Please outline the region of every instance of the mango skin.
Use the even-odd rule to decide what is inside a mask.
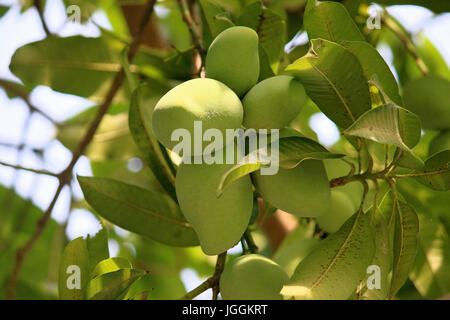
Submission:
[[[356,212],[356,208],[351,200],[347,194],[341,191],[333,190],[331,192],[331,207],[329,211],[324,215],[317,218],[317,222],[320,228],[328,233],[332,233],[337,232],[348,219]]]
[[[249,223],[253,206],[253,192],[250,176],[244,177],[227,186],[220,198],[216,198],[216,191],[223,176],[234,164],[193,164],[187,164],[182,162],[177,171],[175,187],[177,196],[181,210],[187,220],[196,232],[199,238],[200,246],[206,255],[217,255],[224,252],[239,242]]]
[[[263,256],[256,254],[250,254],[237,258],[226,265],[220,279],[220,292],[224,300],[282,300],[280,292],[284,284],[288,283],[289,277],[281,267],[273,261]]]
[[[170,150],[180,142],[178,141],[171,141],[172,132],[176,129],[183,128],[189,131],[191,136],[191,151],[190,155],[197,156],[201,154],[194,152],[194,121],[202,121],[202,128],[203,132],[211,128],[219,129],[225,138],[225,133],[226,129],[237,129],[241,127],[243,116],[243,108],[239,99],[233,91],[220,82],[212,79],[199,78],[187,81],[175,87],[165,94],[158,102],[153,112],[152,119],[152,126],[154,134],[163,145]],[[203,150],[210,142],[203,142],[202,149]]]
[[[308,239],[301,239],[294,242],[285,247],[280,248],[273,257],[274,261],[279,264],[288,275],[290,277],[292,276],[299,263],[310,253],[319,242],[320,241],[314,238]]]
[[[285,127],[296,118],[307,101],[307,96],[303,85],[293,77],[281,75],[266,79],[251,88],[242,101],[244,109],[244,117],[243,124],[245,128],[262,129],[281,129]]]
[[[207,53],[205,67],[206,77],[218,80],[222,82],[230,88],[240,97],[241,97],[252,87],[257,83],[259,77],[260,69],[258,45],[259,41],[257,33],[251,28],[240,26],[235,26],[222,31],[214,40],[211,44]]]
[[[262,198],[270,203],[277,208],[300,217],[317,217],[324,214],[330,209],[331,199],[329,183],[323,163],[317,160],[305,160],[296,167],[292,169],[279,168],[279,172],[275,175],[262,175],[258,173],[253,174],[254,181],[257,191],[261,194]]]

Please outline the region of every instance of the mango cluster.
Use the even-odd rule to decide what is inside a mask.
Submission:
[[[172,133],[178,129],[185,129],[193,137],[197,132],[193,123],[201,121],[203,133],[209,129],[218,129],[226,138],[226,129],[236,130],[242,128],[259,130],[283,129],[298,115],[307,99],[303,85],[293,77],[282,75],[260,80],[259,38],[257,33],[249,27],[236,26],[226,29],[215,38],[207,52],[205,64],[205,77],[187,81],[173,88],[161,98],[154,109],[152,117],[152,128],[157,139],[171,151],[179,141],[173,141]],[[189,154],[182,154],[183,159],[177,170],[175,188],[181,210],[198,235],[201,247],[207,255],[217,255],[232,247],[239,242],[249,223],[253,207],[253,195],[254,187],[250,176],[243,177],[228,186],[221,197],[216,197],[216,190],[223,176],[235,164],[208,164],[195,159],[205,156],[205,147],[212,142],[202,140],[202,152],[192,147]],[[316,161],[305,161],[305,163],[292,170],[280,170],[279,174],[271,177],[254,174],[255,187],[265,199],[281,209],[300,216],[318,216],[328,209],[330,200],[327,177],[322,162]],[[233,147],[237,156],[241,156],[235,145],[226,145],[224,140],[223,156]]]

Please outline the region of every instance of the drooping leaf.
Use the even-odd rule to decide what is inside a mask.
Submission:
[[[282,168],[291,169],[296,167],[301,164],[304,160],[312,160],[336,159],[344,157],[344,155],[332,153],[318,143],[310,139],[299,136],[290,136],[288,135],[277,140],[278,146],[278,159],[272,153],[271,148],[261,148],[250,154],[224,174],[217,190],[217,196],[220,197],[227,186],[233,182],[251,173],[258,171],[263,167],[274,166],[278,166]]]
[[[292,137],[285,137],[279,139],[279,163],[280,167],[290,169],[298,166],[302,161],[310,159],[318,160],[331,159],[336,159],[344,157],[344,155],[332,153],[324,147],[318,143],[310,139],[304,137],[294,136]]]
[[[425,163],[424,167],[420,169],[415,172],[418,176],[416,178],[418,181],[432,189],[438,191],[445,191],[450,190],[450,169],[449,165],[450,161],[450,150],[445,150],[435,154],[428,159]]]
[[[389,67],[377,50],[367,42],[357,41],[345,41],[341,44],[357,57],[363,69],[367,81],[371,81],[375,78],[380,87],[383,91],[396,105],[401,106],[403,105],[403,101],[399,93],[399,88],[396,80]]]
[[[292,75],[298,78],[303,84],[309,96],[323,112],[341,128],[347,128],[366,111],[370,110],[371,105],[371,101],[368,84],[365,78],[361,65],[356,57],[346,49],[340,45],[328,41],[319,39],[311,41],[311,49],[307,55],[297,60],[287,67],[283,73]]]
[[[397,149],[395,154],[394,157],[396,157],[397,153],[401,152],[401,156],[400,154],[399,159],[396,164],[400,167],[412,169],[417,169],[422,168],[424,165],[424,161],[413,152],[407,150]]]
[[[142,270],[134,269],[122,269],[117,271],[104,274],[93,279],[89,282],[87,287],[86,292],[88,299],[93,300],[114,300],[119,299],[124,296],[131,285],[137,280],[146,274],[146,271]]]
[[[10,69],[28,88],[33,88],[39,85],[46,85],[57,91],[87,97],[93,95],[103,83],[112,77],[120,68],[118,55],[113,49],[105,38],[88,38],[77,36],[62,38],[52,36],[39,41],[28,44],[18,49],[11,60]]]
[[[422,214],[419,214],[419,229],[418,250],[414,265],[409,275],[410,278],[421,295],[427,299],[436,299],[441,298],[450,292],[450,243],[449,238],[444,226],[438,221]]]
[[[113,257],[115,258],[110,258],[100,261],[95,267],[91,275],[91,278],[95,278],[104,274],[113,272],[117,271],[121,269],[131,269],[132,267],[130,261],[124,258],[118,257]]]
[[[389,292],[389,297],[393,297],[402,286],[408,278],[409,272],[412,268],[417,251],[417,238],[419,230],[419,223],[417,215],[412,207],[401,200],[395,199],[393,204],[394,206],[393,214],[395,215],[395,223],[393,244],[394,254],[393,269],[392,273],[391,286]]]
[[[129,128],[136,144],[139,148],[145,161],[161,185],[174,200],[176,199],[174,183],[175,181],[175,177],[168,162],[163,155],[165,151],[154,136],[151,126],[152,109],[148,105],[144,105],[141,100],[140,88],[137,88],[132,96],[129,114]]]
[[[404,102],[405,108],[413,112],[419,116],[425,129],[438,130],[450,129],[450,81],[435,75],[430,75],[417,79],[413,80],[405,84],[404,89]]]
[[[86,240],[81,237],[70,241],[64,250],[60,264],[58,285],[59,289],[59,299],[64,300],[83,300],[86,296],[85,292],[87,283],[89,282],[89,255]]]
[[[331,235],[320,243],[306,258],[301,261],[294,273],[289,283],[283,287],[281,294],[287,298],[293,297],[297,299],[337,299],[341,300],[349,298],[366,275],[366,268],[372,261],[375,251],[374,235],[369,222],[369,215],[360,212],[352,217],[343,225],[339,231]]]
[[[345,7],[341,4],[336,2],[325,1],[309,0],[306,6],[304,17],[304,27],[308,33],[309,39],[321,38],[338,43],[345,40],[352,41],[366,41]]]
[[[400,107],[391,104],[387,104],[371,110],[367,112],[357,119],[355,123],[348,128],[343,133],[344,135],[362,137],[383,144],[391,144],[408,151],[418,143],[420,139],[421,131],[420,119],[416,115],[409,111]]]
[[[100,216],[125,229],[148,237],[156,241],[175,246],[193,246],[198,244],[197,236],[191,227],[186,221],[176,203],[168,196],[110,179],[82,177],[77,177],[82,189],[86,200],[96,211]]]

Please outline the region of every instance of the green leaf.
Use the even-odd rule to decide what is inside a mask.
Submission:
[[[423,297],[427,299],[438,299],[443,297],[450,292],[450,241],[444,226],[438,221],[427,216],[429,215],[419,214],[419,233],[418,250],[413,269],[411,271],[409,276],[414,285]]]
[[[18,49],[12,57],[10,68],[11,72],[21,79],[25,86],[33,88],[39,85],[46,85],[57,91],[77,95],[84,97],[89,97],[95,93],[103,83],[112,77],[120,68],[118,55],[111,47],[105,38],[87,38],[80,36],[61,38],[52,36],[40,41],[28,44]]]
[[[446,191],[450,190],[450,170],[449,166],[450,158],[450,150],[445,150],[435,154],[426,161],[424,167],[414,173],[418,175],[416,178],[418,181],[432,189],[438,191]]]
[[[94,237],[88,236],[86,242],[88,250],[89,256],[90,271],[92,272],[96,265],[101,261],[105,259],[109,258],[108,237],[107,230],[103,227]]]
[[[150,191],[131,185],[110,179],[82,177],[77,177],[83,191],[86,200],[96,211],[101,216],[107,220],[125,229],[148,237],[156,241],[175,246],[193,246],[198,245],[198,241],[197,236],[191,227],[184,218],[179,208],[173,200],[165,195]]]
[[[104,274],[93,279],[89,283],[86,290],[87,295],[88,299],[93,300],[112,300],[119,299],[124,296],[131,285],[137,280],[146,274],[146,271],[142,270],[132,269],[122,269],[117,271]]]
[[[383,144],[391,144],[408,151],[419,142],[421,134],[421,129],[420,120],[416,115],[409,111],[400,107],[390,104],[386,104],[371,110],[362,115],[357,121],[343,132],[344,135],[365,138]]]
[[[402,153],[401,154],[396,164],[400,167],[412,169],[418,169],[423,167],[424,163],[422,159],[417,156],[414,152],[406,150],[397,149],[395,154],[394,159],[400,151]]]
[[[145,161],[161,185],[174,200],[176,200],[176,196],[174,184],[175,182],[175,176],[164,156],[164,152],[166,152],[154,136],[151,126],[152,121],[151,121],[153,109],[151,109],[149,104],[144,105],[141,100],[141,95],[140,88],[137,88],[132,96],[129,114],[129,128],[136,144],[139,148]]]
[[[308,33],[309,39],[313,39],[320,38],[339,43],[344,40],[353,41],[366,41],[359,30],[356,24],[352,19],[346,8],[341,4],[336,2],[309,0],[306,6],[304,17],[304,27]]]
[[[278,140],[278,165],[283,168],[290,169],[294,168],[301,164],[304,160],[315,159],[313,160],[336,159],[344,157],[344,155],[332,153],[318,143],[308,138],[297,136],[286,136],[288,137],[283,137]],[[272,151],[268,151],[267,148],[260,148],[255,153],[246,156],[242,161],[234,166],[224,174],[216,192],[217,197],[221,196],[225,188],[233,182],[249,174],[257,171],[264,167],[269,166],[272,160],[270,155]],[[256,162],[251,160],[252,155],[253,155],[255,160],[257,154],[260,161]]]
[[[217,189],[216,194],[218,198],[222,195],[225,188],[233,182],[256,171],[260,169],[262,165],[261,162],[253,163],[245,163],[245,160],[244,163],[237,164],[224,174]]]
[[[361,66],[357,58],[345,48],[340,45],[324,40],[311,40],[311,48],[308,54],[294,62],[285,69],[284,73],[292,75],[299,79],[305,87],[308,95],[324,113],[340,127],[345,128],[349,127],[354,121],[371,108],[371,101],[368,84],[366,80]]]
[[[417,251],[417,238],[419,230],[419,223],[417,215],[412,207],[403,201],[395,199],[394,202],[395,227],[394,236],[394,258],[391,285],[389,293],[389,297],[393,297],[396,293],[403,285],[408,278],[409,271],[412,268]]]
[[[413,112],[419,116],[425,129],[439,130],[450,129],[450,81],[435,75],[430,75],[408,82],[404,87],[404,93],[403,95],[405,108]]]
[[[209,0],[199,0],[199,2],[202,14],[202,20],[204,20],[203,27],[203,39],[205,48],[207,49],[216,36],[226,29],[233,26],[228,13],[219,6],[213,1]],[[216,17],[222,14],[226,14],[230,19],[217,19]]]
[[[318,143],[310,139],[303,137],[295,136],[290,137],[279,138],[279,163],[280,167],[290,169],[297,167],[299,164],[305,160],[312,159],[317,160],[332,159],[336,159],[344,157],[346,155],[332,153],[324,147]]]
[[[366,289],[362,296],[362,299],[367,300],[384,300],[388,298],[390,285],[389,284],[389,274],[392,268],[393,255],[392,253],[388,226],[382,214],[379,214],[372,211],[375,240],[375,246],[376,248],[374,257],[372,262],[370,265],[378,266],[380,273],[380,288],[374,288],[370,289],[366,287]]]
[[[61,259],[59,273],[59,298],[63,300],[81,300],[85,299],[85,292],[86,286],[89,281],[89,255],[86,240],[81,237],[70,241],[65,248]]]
[[[259,0],[250,4],[246,7],[244,9],[238,20],[238,25],[246,26],[255,30],[259,37],[259,42],[267,56],[270,65],[275,66],[274,64],[278,62],[282,54],[285,42],[286,25],[282,17],[274,11],[263,6]]]
[[[389,67],[377,50],[373,46],[366,42],[356,41],[343,41],[342,45],[358,58],[364,72],[367,81],[371,81],[375,78],[381,89],[396,105],[403,106],[403,101],[399,93],[399,88],[396,80]]]
[[[6,6],[0,5],[0,18],[5,14],[7,13],[10,7],[8,6]]]
[[[91,275],[91,278],[95,278],[104,274],[113,272],[117,271],[121,269],[132,269],[132,266],[129,260],[119,257],[113,257],[115,258],[111,258],[100,261],[95,267]]]
[[[301,261],[294,273],[288,285],[284,286],[281,293],[286,298],[294,297],[297,299],[348,299],[366,275],[366,268],[373,260],[375,249],[374,236],[369,221],[370,215],[360,211],[351,218],[343,225],[339,231],[331,235],[320,243],[306,258]]]

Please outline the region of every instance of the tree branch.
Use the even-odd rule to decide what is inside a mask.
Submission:
[[[46,225],[50,218],[51,213],[65,185],[69,184],[72,176],[72,172],[75,165],[88,146],[95,134],[101,121],[109,108],[115,96],[119,90],[124,80],[125,74],[123,68],[116,75],[103,103],[100,106],[96,116],[79,145],[73,154],[71,162],[68,166],[62,173],[58,175],[59,180],[59,184],[52,201],[47,209],[37,223],[37,228],[31,238],[17,251],[15,264],[8,284],[7,299],[14,299],[17,281],[25,256],[33,246],[43,232]],[[140,23],[140,27],[137,32],[133,37],[133,41],[128,54],[128,59],[132,60],[138,49],[145,28],[152,14],[156,0],[149,0],[145,6],[143,15]]]
[[[50,176],[58,178],[58,174],[54,173],[44,170],[40,170],[29,168],[23,167],[18,165],[14,165],[10,164],[0,161],[0,165],[5,166],[19,170],[22,170],[32,172],[37,174],[41,174]]]
[[[51,36],[52,35],[48,27],[44,18],[43,10],[41,1],[39,0],[34,0],[34,5],[38,12],[43,28],[47,36]]]

